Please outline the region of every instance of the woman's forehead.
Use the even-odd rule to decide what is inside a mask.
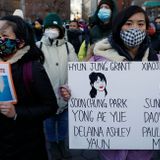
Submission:
[[[109,8],[110,10],[110,6],[107,4],[103,4],[99,7],[102,8]]]
[[[132,15],[128,20],[136,20],[134,21],[141,20],[145,20],[145,15],[142,13],[136,13]]]
[[[9,25],[8,25],[7,21],[3,20],[0,20],[0,32],[8,31],[9,32],[13,32],[13,30],[11,26]]]

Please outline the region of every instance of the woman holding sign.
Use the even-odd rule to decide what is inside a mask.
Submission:
[[[149,26],[149,20],[146,13],[145,12],[141,7],[136,6],[132,6],[128,8],[127,8],[118,14],[113,23],[113,27],[112,34],[109,38],[104,39],[96,43],[94,49],[94,56],[91,57],[91,60],[98,61],[124,61],[158,61],[158,57],[156,53],[149,47],[150,43],[149,39],[147,35],[147,30]],[[118,150],[116,151],[101,151],[101,156],[103,160],[151,160],[153,152],[144,150],[139,151],[133,150]]]
[[[45,149],[45,140],[43,130],[43,120],[55,114],[57,110],[57,103],[56,98],[49,79],[44,69],[42,64],[44,59],[43,54],[40,49],[36,47],[34,39],[33,32],[29,24],[28,24],[21,18],[17,16],[8,16],[0,18],[0,62],[8,62],[11,66],[12,77],[16,92],[17,96],[17,103],[15,104],[1,100],[0,103],[0,160],[47,160],[47,153]],[[24,73],[24,68],[27,64],[26,70]],[[1,83],[1,91],[4,87]]]

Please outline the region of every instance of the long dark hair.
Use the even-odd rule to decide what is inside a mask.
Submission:
[[[24,21],[21,17],[12,15],[8,15],[10,16],[5,16],[1,18],[0,19],[1,20],[5,20],[7,25],[12,27],[13,31],[14,32],[16,36],[19,40],[24,42],[24,46],[30,46],[28,53],[23,56],[23,60],[25,61],[36,60],[40,60],[43,64],[44,60],[44,56],[42,52],[36,45],[34,37],[34,32],[32,26],[28,23]]]
[[[112,36],[114,41],[119,44],[122,45],[123,43],[120,37],[120,32],[122,27],[131,16],[137,13],[143,13],[145,17],[146,27],[148,30],[149,26],[149,19],[147,14],[141,7],[134,5],[135,6],[131,6],[123,10],[118,14],[117,15],[113,21],[112,26]]]
[[[97,94],[97,90],[95,89],[93,85],[96,80],[97,82],[98,76],[102,82],[103,79],[104,80],[107,86],[107,81],[105,76],[103,76],[105,75],[99,72],[95,73],[97,72],[93,72],[89,75],[90,83],[91,87],[92,87],[90,92],[90,96],[91,98],[95,98]],[[107,91],[105,87],[104,92],[105,90],[105,95],[107,95]]]

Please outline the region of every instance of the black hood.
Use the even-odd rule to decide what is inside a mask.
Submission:
[[[100,25],[98,24],[103,25],[105,24],[98,18],[98,14],[101,4],[108,4],[110,6],[112,13],[110,21],[110,25],[112,22],[112,20],[115,16],[117,12],[117,8],[115,3],[114,0],[102,0],[98,3],[100,4],[98,5],[93,17],[92,18],[94,22],[94,23]]]

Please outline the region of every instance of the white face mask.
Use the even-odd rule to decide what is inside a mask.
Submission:
[[[46,29],[44,33],[44,35],[50,39],[57,39],[59,36],[59,31],[56,29]]]
[[[144,31],[139,30],[141,29],[133,28],[135,29],[130,29],[126,31],[121,30],[120,35],[121,38],[125,45],[129,47],[133,48],[138,46],[142,43],[146,36],[146,32]]]

